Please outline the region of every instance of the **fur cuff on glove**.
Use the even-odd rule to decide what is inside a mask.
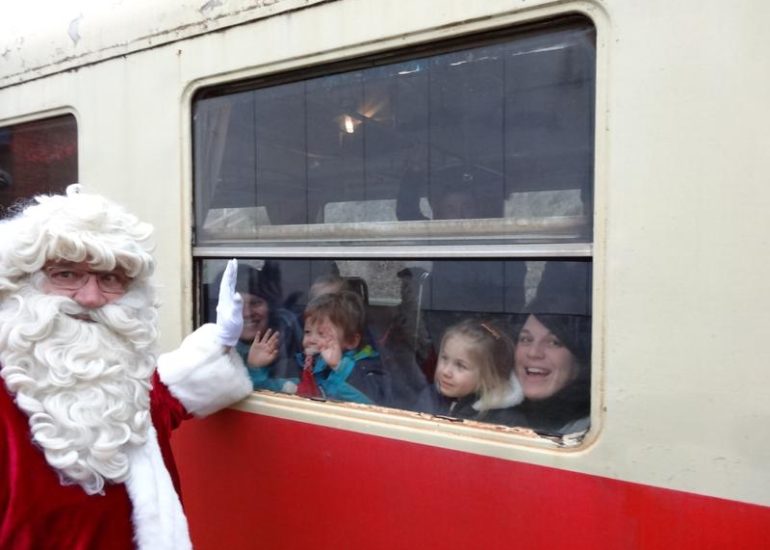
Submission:
[[[252,391],[252,385],[242,360],[233,347],[226,355],[222,346],[216,339],[217,330],[215,324],[206,324],[188,336],[177,350],[161,355],[158,359],[158,371],[160,378],[174,396],[183,404],[187,411],[199,417],[211,414],[242,399]]]

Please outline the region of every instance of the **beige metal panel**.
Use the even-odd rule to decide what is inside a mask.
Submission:
[[[763,58],[770,40],[761,25],[770,16],[770,5],[760,1],[598,2],[469,2],[434,0],[395,3],[339,0],[307,9],[119,58],[0,91],[0,121],[69,107],[78,115],[82,179],[124,203],[157,226],[164,348],[174,344],[191,325],[189,204],[191,199],[190,104],[199,86],[415,43],[570,11],[579,11],[593,17],[598,30],[594,312],[595,431],[582,448],[559,450],[544,442],[532,446],[525,437],[405,419],[367,410],[348,410],[278,397],[254,397],[247,406],[266,414],[644,483],[770,505],[769,483],[770,438],[763,436],[770,418],[770,370],[761,345],[770,322],[770,262],[766,257],[770,222],[764,208],[770,203],[766,151],[770,150],[770,112],[764,105],[770,94],[770,76]]]
[[[213,0],[206,2],[186,0],[133,0],[129,1],[77,0],[45,0],[34,2],[8,1],[0,18],[0,87],[125,55],[253,20],[304,7],[324,0]]]
[[[180,135],[181,106],[179,100],[180,82],[174,69],[175,58],[172,54],[123,58],[27,83],[22,87],[0,89],[0,125],[18,120],[47,116],[51,110],[68,110],[77,115],[79,150],[79,174],[81,183],[118,201],[155,226],[156,253],[158,264],[159,295],[162,303],[161,316],[162,350],[176,345],[191,326],[188,205],[181,201],[182,190],[181,159],[187,143]]]
[[[609,93],[610,142],[608,151],[606,272],[604,277],[605,317],[605,440],[595,451],[606,463],[606,471],[632,480],[768,504],[770,438],[761,435],[770,418],[770,402],[763,396],[770,377],[761,347],[770,323],[770,263],[765,253],[770,223],[762,205],[770,204],[766,155],[770,142],[766,129],[770,114],[761,104],[770,92],[770,74],[761,55],[770,45],[761,23],[770,15],[769,5],[757,2],[614,3],[610,13],[614,40],[610,48]]]

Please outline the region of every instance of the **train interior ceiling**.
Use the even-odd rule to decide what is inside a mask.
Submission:
[[[474,235],[485,238],[518,236],[526,241],[548,239],[590,241],[592,208],[594,56],[593,29],[573,22],[544,35],[535,32],[519,34],[509,42],[494,41],[423,57],[329,67],[321,76],[291,75],[204,90],[196,96],[193,113],[198,241],[212,243],[235,240],[391,239],[408,239],[427,232],[439,239]],[[455,224],[440,221],[432,196],[444,195],[452,186],[470,188],[476,206],[470,211],[449,213]],[[473,218],[477,223],[456,224],[456,218]]]

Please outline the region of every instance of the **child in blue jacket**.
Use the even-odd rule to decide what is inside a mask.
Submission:
[[[334,400],[362,403],[388,405],[390,398],[389,380],[381,365],[378,353],[369,345],[364,345],[363,338],[366,329],[365,320],[365,309],[361,297],[354,292],[342,290],[320,295],[311,300],[304,312],[304,334],[302,344],[304,352],[297,357],[303,371],[301,377],[287,380],[282,384],[283,391],[307,397],[318,397]],[[252,353],[256,354],[261,352],[258,345],[252,347]],[[250,357],[249,363],[258,363]]]

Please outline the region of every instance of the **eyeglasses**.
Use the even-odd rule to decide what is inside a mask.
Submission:
[[[62,290],[78,290],[84,287],[91,276],[95,277],[99,288],[103,292],[111,294],[120,294],[124,293],[131,279],[119,271],[99,272],[84,270],[69,266],[52,265],[44,268],[44,272],[51,285]]]

